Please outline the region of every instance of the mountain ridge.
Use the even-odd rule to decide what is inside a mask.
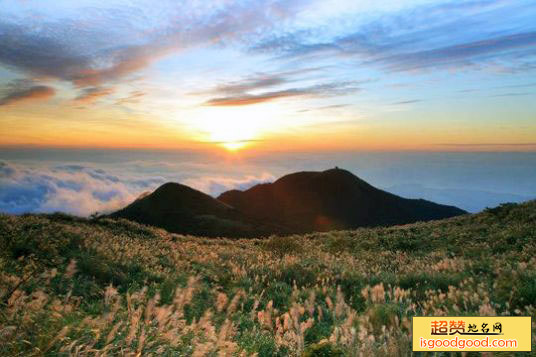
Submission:
[[[247,237],[265,236],[275,234],[281,235],[377,226],[386,226],[453,217],[467,212],[455,207],[442,205],[420,199],[406,199],[376,188],[347,170],[336,168],[323,171],[305,171],[292,173],[279,178],[272,183],[262,183],[243,191],[237,190],[227,191],[215,198],[182,184],[169,182],[164,184],[151,193],[142,196],[127,206],[111,214],[111,218],[124,218],[141,223],[163,228],[171,232],[204,236]]]
[[[125,218],[140,223],[163,228],[171,232],[213,237],[218,236],[227,236],[231,237],[240,236],[252,237],[258,235],[267,235],[273,232],[282,233],[288,232],[285,228],[274,226],[257,221],[238,211],[224,202],[215,199],[208,195],[183,184],[169,182],[162,185],[150,194],[141,196],[127,206],[109,215],[112,218]]]
[[[347,170],[337,168],[323,171],[306,171],[293,173],[282,177],[272,183],[263,183],[243,191],[233,190],[222,193],[218,199],[259,219],[271,219],[279,223],[293,228],[297,232],[302,233],[317,231],[400,224],[446,218],[467,213],[457,207],[442,205],[421,199],[406,199],[376,188]]]

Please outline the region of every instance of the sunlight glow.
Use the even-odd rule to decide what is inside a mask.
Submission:
[[[237,141],[239,142],[224,142],[220,144],[225,148],[230,151],[236,151],[245,147],[246,146],[246,142],[241,141],[243,142]]]
[[[246,148],[252,142],[259,140],[264,131],[269,128],[269,111],[254,111],[250,108],[204,108],[198,117],[195,125],[201,133],[200,141],[203,141],[217,144],[230,151],[235,151]]]

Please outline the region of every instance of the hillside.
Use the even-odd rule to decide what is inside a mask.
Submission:
[[[424,223],[259,239],[213,239],[178,235],[119,219],[88,220],[62,215],[0,216],[0,356],[15,356],[72,354],[85,355],[212,355],[216,353],[267,356],[408,355],[411,348],[409,335],[412,315],[530,315],[536,324],[536,200],[520,205],[506,205],[477,214]]]
[[[111,214],[111,218],[124,218],[140,223],[163,228],[170,232],[212,237],[218,236],[229,237],[257,237],[278,234],[303,233],[373,226],[385,226],[446,218],[467,213],[455,207],[436,204],[428,201],[416,199],[406,199],[375,188],[346,170],[334,169],[321,172],[300,172],[284,176],[271,184],[261,184],[243,192],[234,190],[223,193],[217,199],[184,185],[176,183],[166,183],[151,193],[140,198],[124,208]]]
[[[257,185],[245,191],[232,190],[221,194],[218,199],[243,212],[247,212],[258,220],[272,221],[287,227],[298,233],[339,229],[351,229],[360,227],[383,226],[446,218],[467,213],[462,210],[452,206],[441,205],[419,199],[406,199],[378,189],[345,170],[337,168],[320,172],[299,172],[284,176],[273,183]]]

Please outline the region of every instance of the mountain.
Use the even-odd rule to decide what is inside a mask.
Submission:
[[[268,235],[272,233],[288,233],[284,228],[262,223],[248,217],[227,204],[201,192],[184,185],[176,183],[165,183],[152,193],[143,195],[126,207],[111,214],[110,218],[125,218],[140,223],[163,228],[169,231],[184,234],[200,235],[212,237],[220,236],[233,237],[246,237]]]
[[[467,213],[457,207],[442,205],[420,199],[406,199],[376,188],[345,170],[336,168],[320,172],[300,172],[287,175],[272,183],[260,184],[245,191],[233,190],[222,193],[217,199],[259,220],[272,222],[285,226],[298,233],[339,229],[348,229],[367,226],[383,226],[441,219]]]
[[[176,183],[166,183],[149,194],[144,194],[128,206],[109,215],[113,218],[125,218],[139,223],[161,227],[171,232],[214,237],[256,237],[274,234],[285,234],[346,229],[369,226],[385,226],[446,218],[467,213],[453,206],[446,206],[423,200],[402,198],[371,186],[348,171],[340,169],[332,169],[321,172],[300,172],[287,175],[272,183],[257,185],[245,191],[232,190],[222,193],[217,199],[184,185]]]

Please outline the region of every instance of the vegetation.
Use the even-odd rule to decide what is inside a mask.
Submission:
[[[536,200],[522,205],[506,205],[475,215],[467,215],[444,220],[386,228],[374,228],[259,239],[212,239],[178,235],[119,219],[81,219],[59,214],[53,215],[0,216],[0,356],[81,355],[184,355],[333,356],[408,355],[411,350],[411,317],[417,315],[531,315],[536,323]]]

